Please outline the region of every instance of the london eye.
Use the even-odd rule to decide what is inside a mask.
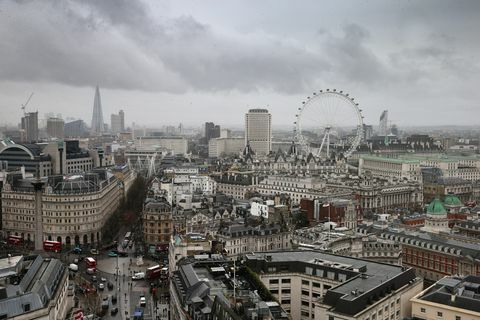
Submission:
[[[307,154],[312,153],[314,156],[322,158],[330,158],[333,152],[340,154],[347,158],[359,147],[363,134],[363,119],[362,112],[354,98],[348,94],[336,89],[327,89],[315,92],[305,100],[299,108],[296,117],[294,133],[297,141],[301,147]]]

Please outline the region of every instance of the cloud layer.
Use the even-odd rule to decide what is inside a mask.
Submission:
[[[98,82],[104,88],[115,90],[132,90],[170,94],[203,93],[210,95],[233,93],[250,95],[263,92],[275,93],[278,97],[310,93],[313,89],[328,86],[341,86],[355,90],[365,96],[368,103],[400,105],[399,99],[411,95],[417,98],[410,104],[420,106],[428,96],[434,105],[443,100],[444,108],[455,106],[472,107],[472,101],[478,101],[474,89],[480,81],[478,41],[473,41],[480,24],[475,14],[480,8],[479,2],[473,1],[425,1],[398,7],[398,2],[374,1],[343,1],[334,9],[307,0],[303,5],[287,1],[259,4],[255,1],[242,3],[246,9],[231,17],[232,25],[224,28],[216,21],[205,21],[180,8],[181,14],[170,14],[169,3],[122,0],[13,1],[5,0],[0,3],[0,82],[49,83],[78,87],[92,86]],[[257,6],[258,12],[270,12],[261,17],[266,23],[260,24],[249,8]],[[305,21],[295,22],[302,16],[288,17],[290,6],[292,16],[303,9]],[[456,95],[438,98],[438,94],[454,88]],[[339,15],[345,10],[353,19]],[[311,24],[307,29],[304,24],[306,20]],[[250,16],[253,25],[247,27]],[[279,9],[275,17],[275,3]],[[242,28],[234,28],[243,21]],[[183,1],[187,8],[191,3]]]

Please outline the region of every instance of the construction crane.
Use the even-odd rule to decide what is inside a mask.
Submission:
[[[29,97],[25,103],[21,105],[21,108],[23,112],[24,116],[26,116],[26,112],[25,109],[28,104],[30,101],[34,93],[35,92],[32,92]]]

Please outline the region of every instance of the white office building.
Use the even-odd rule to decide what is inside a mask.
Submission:
[[[245,145],[250,144],[251,149],[252,148],[256,155],[267,155],[271,151],[272,145],[272,139],[271,114],[265,109],[250,109],[248,113],[246,113],[245,118]]]

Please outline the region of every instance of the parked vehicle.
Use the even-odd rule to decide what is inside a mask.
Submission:
[[[118,312],[118,308],[116,307],[111,309],[111,314],[112,316],[117,314]]]
[[[73,250],[74,253],[77,254],[81,254],[82,253],[82,249],[79,247],[75,247]]]
[[[103,283],[99,283],[98,287],[99,289],[100,290],[104,290],[105,288],[105,284]]]
[[[113,290],[114,289],[114,285],[110,282],[108,282],[107,285],[108,290]]]
[[[97,269],[91,268],[87,268],[86,273],[89,274],[94,274],[96,270]]]
[[[111,301],[112,299],[112,304],[116,304],[117,302],[117,296],[115,295],[113,295]]]
[[[141,296],[140,299],[140,305],[141,307],[145,307],[146,305],[146,298],[143,296]]]
[[[90,252],[92,255],[98,255],[99,253],[100,252],[96,249],[91,249]]]

